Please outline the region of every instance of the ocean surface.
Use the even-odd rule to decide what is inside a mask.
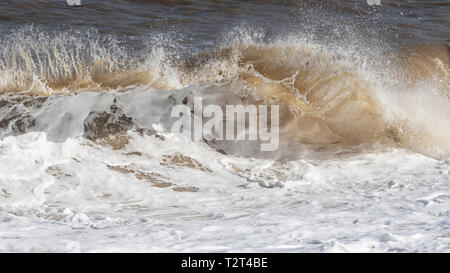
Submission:
[[[332,252],[450,252],[450,1],[374,0],[276,1],[81,0],[81,5],[70,5],[64,0],[5,0],[0,2],[0,250],[6,252]],[[252,141],[223,141],[211,135],[198,142],[172,131],[171,108],[181,103],[193,109],[194,97],[202,97],[205,105],[280,105],[280,145],[276,151],[262,153]]]

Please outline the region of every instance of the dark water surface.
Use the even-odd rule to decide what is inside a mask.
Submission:
[[[278,1],[272,0],[260,1],[236,1],[204,0],[192,1],[170,0],[165,1],[123,0],[81,0],[82,7],[69,6],[65,0],[5,0],[0,2],[0,27],[2,31],[9,30],[28,24],[41,25],[44,29],[85,28],[93,28],[102,33],[113,34],[129,42],[156,31],[178,31],[185,34],[185,44],[206,45],[217,40],[220,33],[238,24],[244,23],[263,28],[268,32],[283,32],[305,29],[312,32],[326,32],[336,24],[358,26],[364,29],[375,28],[395,42],[406,40],[411,43],[434,43],[446,41],[450,38],[450,1],[444,0],[436,1],[382,0],[380,5],[369,6],[365,0],[347,1],[343,0],[307,1]]]

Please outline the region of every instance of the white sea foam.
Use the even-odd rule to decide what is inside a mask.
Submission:
[[[48,140],[46,133],[32,132],[21,136],[4,138],[0,144],[0,183],[2,204],[0,218],[2,223],[0,246],[1,251],[213,251],[321,251],[326,252],[341,251],[449,251],[449,243],[450,161],[432,159],[400,150],[374,151],[369,153],[341,156],[323,161],[304,159],[279,163],[262,159],[248,159],[220,154],[204,144],[188,142],[173,135],[163,133],[164,141],[154,136],[142,136],[130,132],[132,138],[124,150],[115,151],[107,147],[90,145],[84,138],[71,138],[59,143]],[[160,164],[164,155],[176,153],[189,155],[212,172],[186,167],[168,167]],[[167,188],[156,187],[147,181],[138,179],[134,174],[117,172],[107,166],[124,166],[131,170],[159,174],[175,185]],[[196,188],[195,192],[174,190],[175,187]],[[139,150],[140,156],[127,154]]]

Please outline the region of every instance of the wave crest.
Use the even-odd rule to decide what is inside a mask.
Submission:
[[[354,145],[379,143],[405,147],[438,157],[450,154],[450,129],[448,119],[450,112],[449,52],[448,47],[418,46],[392,50],[370,53],[316,44],[305,39],[282,39],[271,42],[256,42],[251,39],[227,42],[222,45],[219,50],[194,54],[170,54],[163,43],[148,42],[146,50],[136,51],[125,48],[117,41],[94,32],[82,33],[74,31],[50,34],[31,28],[21,30],[2,42],[0,53],[0,93],[47,95],[85,91],[125,90],[135,86],[144,85],[166,90],[172,90],[199,84],[209,84],[225,86],[229,92],[257,103],[276,103],[282,106],[281,124],[283,135],[292,141],[324,145]]]

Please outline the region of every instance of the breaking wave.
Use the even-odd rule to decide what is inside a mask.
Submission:
[[[337,46],[333,44],[320,44],[298,34],[266,41],[261,33],[241,31],[233,37],[227,36],[215,50],[200,52],[191,52],[173,44],[167,35],[151,37],[139,48],[129,48],[112,37],[101,35],[94,31],[85,32],[71,31],[51,33],[32,27],[17,30],[5,36],[0,45],[0,92],[4,95],[2,128],[12,128],[19,118],[29,117],[31,113],[24,111],[13,114],[12,106],[7,101],[31,96],[31,100],[43,100],[39,96],[47,96],[76,93],[84,91],[111,92],[122,92],[142,86],[162,90],[172,91],[201,86],[224,92],[253,103],[281,104],[282,110],[282,137],[288,142],[297,142],[324,147],[342,145],[381,144],[408,148],[435,157],[450,156],[450,79],[450,59],[448,46],[419,45],[401,48],[382,47],[364,48]],[[14,132],[21,133],[34,126],[33,122],[22,123],[22,129]],[[215,103],[226,104],[216,99]]]

